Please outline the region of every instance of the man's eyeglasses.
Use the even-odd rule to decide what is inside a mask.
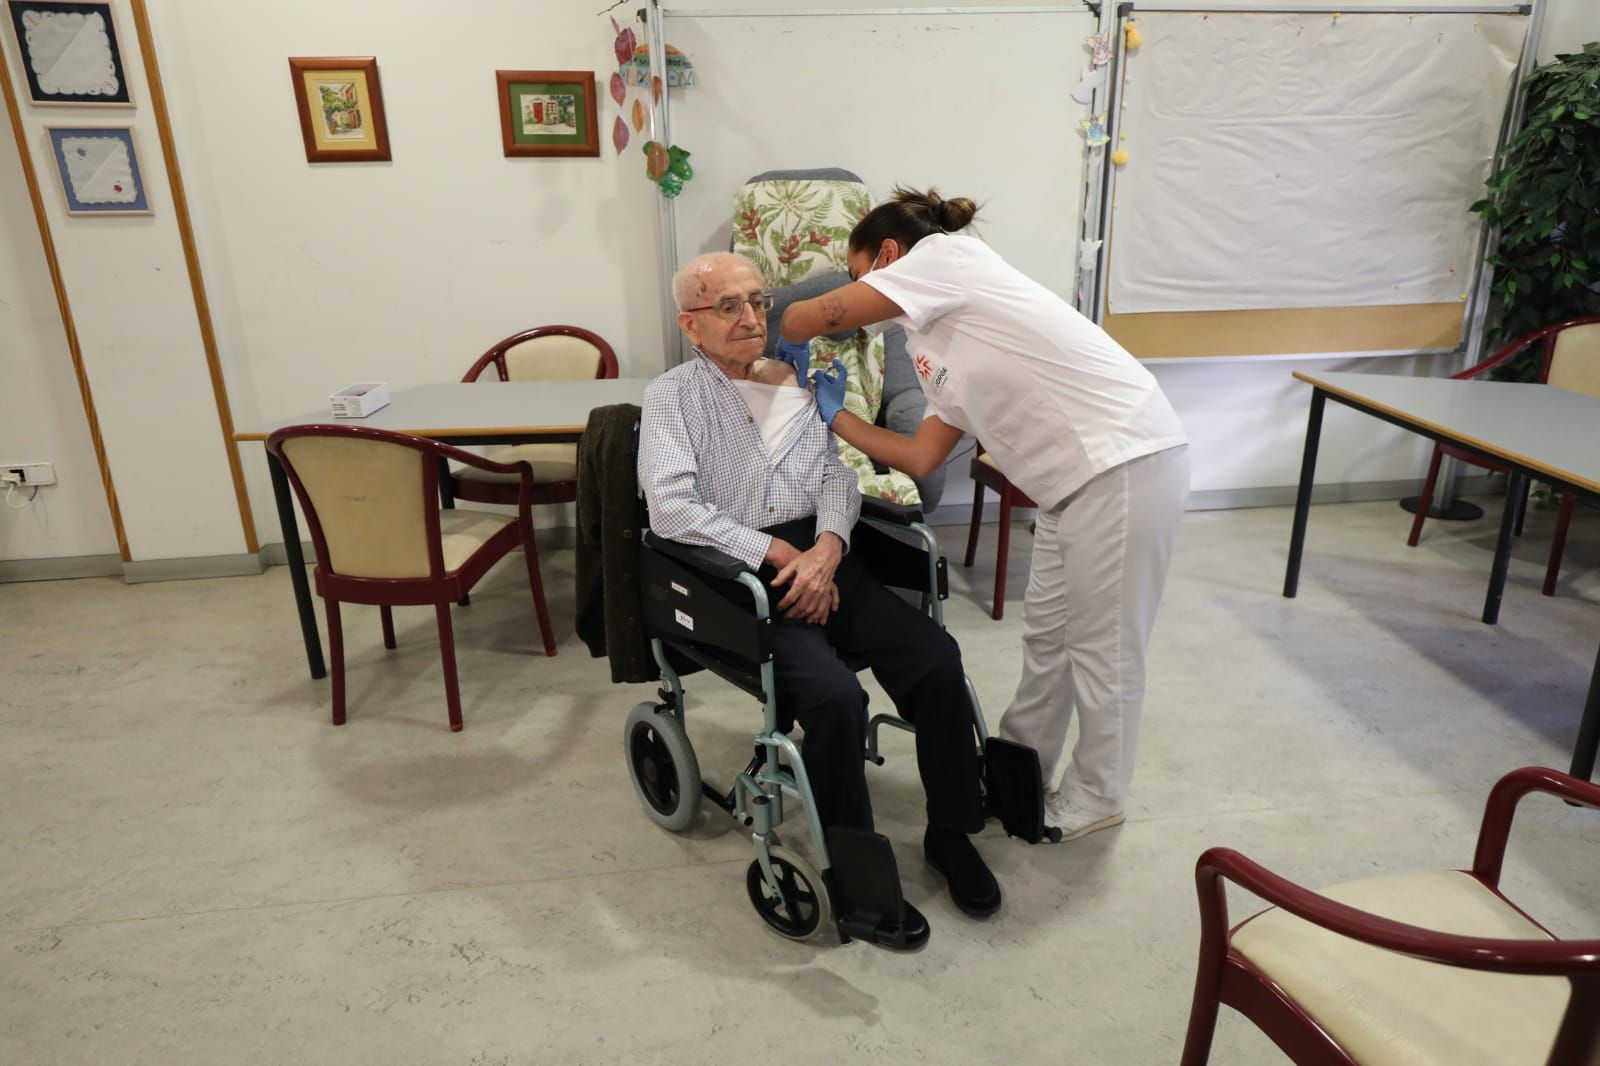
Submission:
[[[727,296],[717,300],[713,304],[696,307],[684,308],[684,312],[694,312],[712,310],[720,317],[727,320],[737,319],[742,315],[744,306],[747,302],[752,310],[759,316],[764,314],[773,303],[772,293],[758,292],[747,297]]]

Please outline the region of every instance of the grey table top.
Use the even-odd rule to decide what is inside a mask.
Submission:
[[[327,408],[296,418],[283,420],[256,431],[236,433],[237,441],[258,441],[282,426],[312,423],[364,426],[447,440],[453,437],[528,439],[532,437],[581,434],[593,408],[614,404],[641,404],[648,379],[569,380],[424,384],[394,391],[389,405],[362,419],[335,419]]]
[[[1313,373],[1295,372],[1295,377],[1339,397],[1345,397],[1488,454],[1600,494],[1600,399],[1546,385],[1438,378],[1415,378],[1344,372]]]

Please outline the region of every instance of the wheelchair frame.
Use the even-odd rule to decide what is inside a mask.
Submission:
[[[643,620],[663,682],[659,703],[637,705],[629,718],[624,742],[635,789],[651,817],[668,830],[681,831],[691,823],[700,798],[708,798],[750,830],[757,858],[746,878],[753,905],[771,928],[790,939],[804,940],[820,934],[833,902],[819,897],[815,924],[785,929],[756,896],[763,883],[775,907],[794,919],[796,903],[785,896],[785,878],[775,866],[774,849],[781,846],[775,829],[786,820],[785,798],[801,803],[819,865],[808,870],[797,853],[785,849],[781,860],[794,868],[819,896],[837,892],[827,835],[817,815],[803,756],[782,727],[777,701],[771,647],[771,606],[763,583],[745,564],[715,549],[667,541],[642,529]],[[725,793],[699,780],[699,766],[686,730],[686,699],[680,670],[672,653],[708,670],[762,701],[763,723],[752,759]],[[875,554],[873,575],[888,585],[921,594],[923,611],[944,628],[943,600],[948,597],[948,572],[935,535],[915,510],[864,497],[861,516],[852,538],[852,550]],[[657,726],[655,742],[667,748],[675,775],[693,774],[697,796],[681,795],[685,782],[679,780],[675,810],[663,811],[641,780],[661,770],[657,762],[641,769],[637,733],[642,722]],[[883,725],[914,733],[916,727],[896,716],[880,712],[869,719],[864,757],[882,766],[878,735]],[[965,678],[981,765],[992,744],[972,680]],[[726,595],[735,584],[749,594],[752,606],[735,603]],[[834,917],[842,941],[850,939],[843,922]],[[674,756],[669,749],[681,743],[685,750]],[[894,535],[902,530],[915,540]],[[662,715],[673,721],[663,728]]]

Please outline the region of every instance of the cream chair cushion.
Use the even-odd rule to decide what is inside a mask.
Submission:
[[[292,437],[283,442],[284,454],[312,502],[330,558],[322,562],[335,573],[354,577],[403,578],[426,576],[429,572],[426,509],[433,501],[423,501],[423,456],[415,450],[393,443],[348,437]]]
[[[1600,398],[1600,322],[1567,328],[1558,334],[1548,376],[1549,385],[1595,397]]]
[[[443,563],[447,571],[457,570],[477,551],[498,532],[517,521],[515,517],[461,509],[441,509],[439,513]]]
[[[571,379],[594,379],[599,372],[601,353],[593,344],[579,337],[552,334],[528,340],[507,349],[505,356],[508,378],[513,381]],[[492,374],[487,380],[493,380]]]
[[[1323,929],[1278,909],[1268,909],[1241,927],[1232,937],[1232,947],[1272,979],[1363,1066],[1446,1064],[1450,1066],[1543,1066],[1571,993],[1565,978],[1492,974],[1422,961],[1366,945]],[[1548,935],[1470,875],[1451,870],[1368,878],[1321,891],[1323,896],[1385,918],[1439,931],[1480,937],[1549,940]]]
[[[491,452],[488,457],[498,462],[511,463],[521,460],[531,464],[535,481],[541,483],[575,481],[577,476],[577,445],[573,443],[554,444],[522,444]],[[517,475],[482,470],[478,468],[463,466],[452,471],[459,479],[482,482],[515,482]]]

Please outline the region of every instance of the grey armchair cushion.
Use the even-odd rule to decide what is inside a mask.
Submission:
[[[774,356],[779,338],[779,324],[785,310],[794,302],[815,298],[849,283],[850,277],[842,271],[815,275],[773,291],[774,302],[767,312],[768,335],[765,355],[770,358]],[[827,335],[830,340],[839,341],[848,340],[854,331],[847,330]]]

